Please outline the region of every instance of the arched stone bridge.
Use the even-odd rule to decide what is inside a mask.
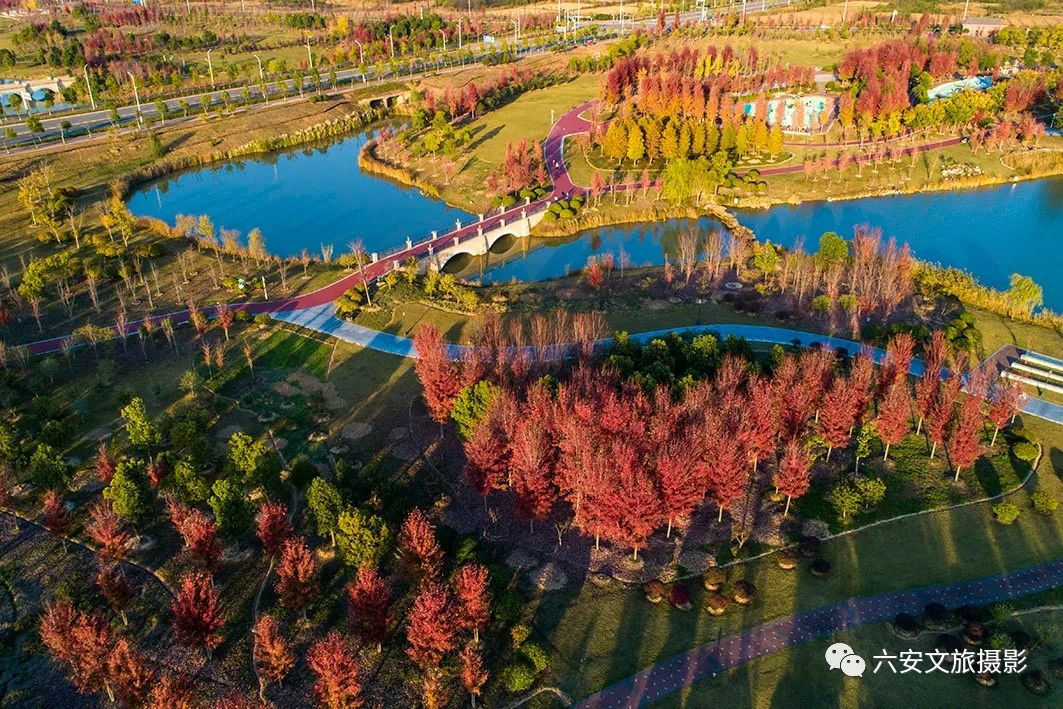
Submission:
[[[471,256],[481,256],[487,253],[498,240],[506,236],[521,238],[530,236],[532,228],[544,218],[545,210],[529,210],[530,205],[526,205],[519,213],[505,217],[501,217],[485,229],[482,221],[476,224],[476,232],[462,235],[461,222],[456,222],[456,234],[448,241],[440,242],[434,247],[430,247],[423,262],[427,269],[440,270],[452,258],[460,254],[467,254]]]

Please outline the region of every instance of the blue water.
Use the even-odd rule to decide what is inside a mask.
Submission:
[[[156,217],[173,224],[178,214],[210,216],[219,234],[222,227],[239,231],[243,237],[256,226],[263,232],[268,250],[278,256],[296,256],[304,249],[319,256],[321,243],[334,244],[336,257],[346,251],[348,243],[360,240],[369,252],[381,252],[403,244],[407,236],[417,241],[429,236],[432,229],[445,231],[453,228],[456,220],[468,221],[472,216],[414,190],[360,172],[357,162],[359,150],[372,133],[366,132],[331,144],[292,150],[189,171],[147,185],[129,198],[129,207],[133,214]]]
[[[988,76],[976,76],[965,79],[949,82],[931,88],[928,92],[928,101],[932,101],[938,99],[948,97],[963,90],[985,91],[994,84],[992,77]]]
[[[146,187],[129,198],[133,213],[158,217],[172,224],[177,214],[209,214],[217,228],[237,229],[244,235],[256,226],[263,231],[268,249],[276,255],[319,254],[321,243],[333,243],[338,257],[350,242],[360,239],[370,252],[381,252],[402,245],[407,237],[420,241],[434,229],[444,231],[471,216],[413,190],[358,172],[357,153],[369,136],[364,134],[327,145],[189,171]],[[868,224],[910,245],[917,258],[968,270],[986,285],[1004,290],[1012,273],[1028,275],[1043,287],[1045,306],[1063,312],[1063,179],[1056,178],[968,191],[871,198],[739,212],[738,218],[761,238],[790,247],[802,238],[808,250],[815,250],[820,234],[829,230],[851,237],[855,225]],[[491,254],[488,260],[454,260],[447,268],[466,276],[494,282],[546,279],[583,269],[589,256],[611,254],[615,262],[633,266],[655,265],[677,260],[675,247],[680,230],[720,228],[709,219],[602,227],[565,239],[514,240],[502,254]]]
[[[966,269],[988,286],[1005,290],[1012,272],[1031,276],[1044,290],[1044,305],[1063,312],[1063,187],[1063,179],[1055,178],[969,191],[871,198],[850,201],[809,203],[794,207],[782,206],[763,211],[741,211],[736,216],[759,237],[790,247],[800,239],[808,250],[816,249],[820,233],[831,230],[850,238],[855,226],[865,224],[882,229],[883,235],[909,244],[918,259]],[[491,263],[481,270],[479,265],[470,266],[462,274],[494,282],[543,279],[564,275],[585,266],[588,256],[609,253],[617,258],[622,248],[634,265],[661,264],[667,254],[675,262],[675,237],[681,230],[695,225],[688,220],[673,220],[652,225],[625,225],[591,230],[574,239],[561,241],[539,240],[524,258],[519,242],[506,254],[491,256]],[[703,218],[696,225],[701,230],[720,227]]]

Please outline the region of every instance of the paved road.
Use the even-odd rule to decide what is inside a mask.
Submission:
[[[71,127],[65,130],[68,136],[73,133],[82,138],[85,131],[97,132],[112,125],[111,108],[105,108],[49,117],[36,113],[45,129],[43,133],[32,134],[26,126],[24,118],[16,122],[6,121],[0,128],[14,130],[17,138],[4,141],[9,146],[23,145],[26,150],[55,146],[54,141],[43,145],[36,144],[39,140],[59,137],[63,121],[70,121]],[[379,84],[394,80],[406,80],[439,71],[459,68],[465,64],[478,62],[487,56],[487,52],[481,51],[460,63],[455,59],[431,62],[417,61],[418,69],[410,74],[388,68],[378,72],[374,66],[368,66],[365,75],[357,67],[335,71],[337,83],[364,84]],[[182,102],[187,103],[191,111],[198,111],[205,103],[211,107],[223,104],[223,96],[232,101],[242,101],[244,89],[248,90],[253,100],[263,99],[263,91],[258,83],[216,89],[205,87],[195,93],[164,99],[167,109],[173,119],[184,115]],[[321,84],[315,84],[309,75],[300,78],[269,81],[264,84],[266,98],[279,99],[286,95],[290,86],[298,87],[301,78],[304,92],[311,92],[320,87],[330,87],[327,70],[323,70]],[[518,49],[519,54],[528,55],[558,50],[562,46],[589,43],[604,38],[600,36],[573,41],[557,40],[546,45]],[[120,124],[131,124],[137,119],[137,107],[135,103],[117,108]],[[140,107],[141,116],[146,120],[160,117],[153,100],[145,98]],[[75,140],[68,137],[67,142]]]
[[[928,603],[937,602],[953,608],[968,604],[981,605],[1052,589],[1063,585],[1063,558],[1018,570],[976,579],[850,599],[803,613],[783,617],[670,658],[610,686],[576,704],[577,709],[604,709],[645,707],[700,681],[711,679],[725,671],[774,652],[866,624],[890,621],[900,612],[920,614]],[[863,652],[870,672],[870,654],[881,648],[854,648],[858,653]],[[830,672],[824,661],[823,673]]]

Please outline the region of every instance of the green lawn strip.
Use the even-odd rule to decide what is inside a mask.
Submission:
[[[1049,518],[1033,512],[1026,489],[1042,488],[1062,499],[1063,433],[1048,424],[1030,420],[1026,427],[1045,444],[1046,454],[1030,486],[1011,497],[1023,512],[1011,527],[995,523],[987,503],[932,513],[883,524],[825,542],[821,553],[835,568],[826,580],[809,575],[806,561],[797,571],[779,570],[772,556],[739,565],[731,570],[731,580],[742,578],[755,582],[761,598],[753,607],[733,609],[718,619],[702,610],[706,594],[697,578],[689,582],[695,610],[687,614],[646,602],[640,588],[600,589],[589,583],[571,592],[546,595],[537,607],[535,625],[553,648],[554,664],[547,682],[581,698],[652,664],[715,639],[776,618],[853,597],[996,574],[1063,555],[1063,518],[1058,514]]]
[[[829,640],[816,640],[754,660],[713,679],[700,682],[667,699],[651,704],[656,709],[697,706],[833,706],[846,707],[869,706],[957,706],[974,707],[1029,706],[1045,702],[1029,692],[1016,674],[1001,674],[996,688],[987,689],[976,683],[970,674],[925,673],[932,663],[924,657],[920,665],[924,672],[899,674],[902,665],[896,660],[897,675],[884,663],[876,674],[874,656],[910,650],[926,653],[934,650],[936,632],[913,639],[903,639],[894,634],[886,622],[838,633]],[[1058,653],[1063,632],[1063,610],[1047,610],[1014,617],[1002,625],[1009,630],[1020,630],[1032,637],[1043,631],[1050,641],[1028,652],[1027,671],[1037,668],[1045,670],[1050,683],[1057,683],[1045,665]],[[864,658],[867,668],[862,678],[848,678],[839,671],[829,671],[824,659],[824,652],[830,642],[845,642]],[[1058,591],[1026,598],[1012,604],[1017,608],[1038,604],[1057,604],[1061,600]]]

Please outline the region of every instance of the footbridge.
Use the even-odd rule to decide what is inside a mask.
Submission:
[[[476,225],[475,232],[462,232],[461,223],[456,221],[456,229],[453,236],[448,240],[437,241],[435,247],[430,247],[424,258],[425,268],[433,270],[441,270],[450,259],[460,254],[467,254],[471,256],[481,256],[487,254],[497,241],[507,236],[522,238],[530,236],[532,228],[543,219],[545,212],[539,205],[526,204],[518,213],[511,213],[508,217],[502,216],[485,227],[483,217]]]

